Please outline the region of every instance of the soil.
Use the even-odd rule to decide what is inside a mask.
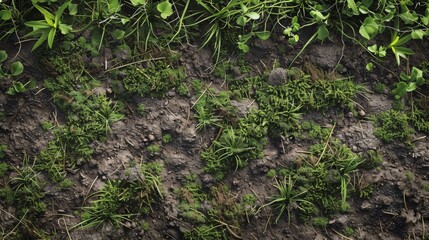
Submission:
[[[198,154],[208,147],[217,133],[216,129],[198,132],[192,108],[198,97],[192,94],[180,97],[173,89],[163,98],[144,98],[136,96],[128,99],[124,118],[112,125],[112,132],[106,141],[94,141],[91,146],[94,152],[90,161],[83,163],[77,172],[68,172],[67,176],[74,183],[70,189],[62,190],[53,183],[44,187],[47,212],[39,220],[36,226],[53,235],[53,239],[183,239],[183,232],[190,229],[191,225],[180,218],[178,206],[179,200],[175,190],[180,188],[189,174],[197,174],[197,181],[208,187],[215,185],[214,177],[203,172],[204,163]],[[302,223],[295,216],[289,224],[285,216],[277,225],[273,220],[277,214],[272,208],[265,208],[241,228],[241,239],[420,239],[429,236],[429,192],[422,187],[429,183],[429,140],[425,134],[418,132],[414,133],[414,148],[410,149],[399,143],[385,144],[373,135],[373,124],[367,117],[391,108],[392,98],[388,93],[377,94],[369,90],[357,98],[359,115],[355,116],[340,108],[306,114],[304,119],[310,119],[323,126],[330,127],[336,122],[333,135],[357,153],[365,153],[371,149],[381,152],[384,160],[380,168],[359,172],[362,181],[376,185],[373,194],[365,199],[354,196],[349,202],[351,208],[347,212],[330,216],[328,226],[321,228]],[[90,194],[100,189],[108,179],[128,179],[136,176],[125,174],[125,170],[134,163],[157,160],[163,163],[162,183],[164,196],[162,201],[154,206],[153,212],[142,218],[150,227],[144,230],[134,222],[118,229],[108,224],[101,229],[69,229],[81,220],[74,213],[87,203]],[[0,161],[16,166],[21,166],[24,153],[33,159],[53,137],[52,132],[42,128],[42,123],[46,121],[65,123],[64,117],[52,101],[50,93],[43,87],[43,80],[46,75],[38,66],[38,56],[29,51],[31,46],[24,46],[18,56],[26,67],[25,78],[33,77],[38,80],[37,88],[22,95],[9,96],[3,91],[0,97],[0,109],[7,115],[0,128],[0,144],[7,144],[6,157]],[[354,77],[354,81],[366,85],[370,90],[377,83],[384,83],[390,86],[398,80],[398,75],[403,69],[397,67],[393,59],[389,59],[377,66],[374,72],[368,73],[364,67],[371,58],[360,46],[350,45],[343,46],[340,41],[311,44],[293,64],[302,68],[314,78],[331,74],[336,66],[341,65],[341,75]],[[222,183],[229,186],[233,195],[239,197],[249,193],[257,196],[256,206],[262,206],[275,192],[272,179],[266,175],[270,169],[290,164],[310,145],[306,141],[290,139],[281,145],[272,140],[265,146],[263,158],[250,161],[248,166],[226,176]],[[285,53],[278,51],[279,45],[286,45],[285,40],[277,39],[254,43],[251,52],[246,55],[246,61],[252,68],[252,74],[258,74],[271,69],[275,63],[286,69],[300,50],[300,45],[294,49],[287,47]],[[199,79],[220,90],[228,88],[222,79],[218,79],[211,74],[212,64],[212,53],[206,49],[199,50],[190,44],[178,47],[181,56],[180,62],[186,69],[187,85],[194,79]],[[1,229],[11,230],[17,222],[12,215],[18,210],[0,201],[0,215]],[[164,144],[160,153],[151,155],[146,149],[149,144],[162,144],[162,136],[167,133],[173,136],[171,143]],[[252,102],[252,98],[234,103],[244,115]],[[429,53],[425,47],[410,59],[410,65]],[[356,231],[352,237],[346,238],[342,232],[347,225]],[[137,114],[137,106],[142,102],[145,106],[145,115]],[[14,56],[15,46],[7,46],[8,56]],[[406,177],[406,172],[413,172],[413,180]],[[283,77],[281,69],[274,73]],[[40,178],[48,178],[41,172]],[[234,55],[228,60],[234,62]],[[242,74],[237,72],[237,79]]]

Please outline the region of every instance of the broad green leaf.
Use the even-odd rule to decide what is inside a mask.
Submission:
[[[248,11],[247,5],[246,7],[245,5],[241,3],[240,5],[242,13],[247,13]]]
[[[260,0],[251,0],[252,4],[256,5],[260,3]]]
[[[11,69],[10,69],[12,77],[13,76],[17,76],[21,74],[23,72],[24,68],[24,67],[20,61],[16,61],[11,64]]]
[[[258,13],[254,12],[249,12],[244,15],[246,16],[253,20],[256,20],[260,18],[260,15]]]
[[[264,31],[260,32],[255,32],[256,36],[261,39],[264,40],[266,40],[270,37],[271,33],[272,32],[267,31]]]
[[[8,88],[9,89],[5,92],[9,95],[15,95],[16,92],[15,91],[13,87],[12,87]]]
[[[146,0],[132,0],[130,1],[133,6],[143,5],[146,4]]]
[[[329,33],[329,32],[325,25],[321,25],[318,29],[317,34],[317,38],[322,41],[326,39],[327,37],[328,39]]]
[[[299,35],[294,35],[288,39],[288,42],[292,45],[296,45],[294,44],[298,43],[299,39]]]
[[[407,92],[408,84],[404,82],[400,81],[402,82],[396,83],[396,88],[391,91],[391,92],[395,97],[396,99],[400,99],[399,98],[404,96]]]
[[[423,71],[415,67],[413,67],[411,72],[410,77],[411,80],[416,82],[419,83],[424,83],[425,81],[423,77]]]
[[[4,62],[7,58],[7,56],[8,56],[6,51],[5,50],[1,50],[0,53],[0,63]]]
[[[359,30],[359,32],[362,36],[368,40],[369,40],[376,36],[378,32],[379,28],[379,26],[372,17],[366,17],[362,25]]]
[[[368,72],[372,72],[374,68],[374,64],[372,62],[368,62],[370,63],[367,63],[365,67]]]
[[[245,43],[241,42],[238,43],[238,48],[244,52],[245,53],[246,53],[250,50],[249,46]]]
[[[108,0],[109,11],[111,15],[112,14],[119,12],[121,8],[121,4],[120,6],[119,0]]]
[[[236,21],[237,25],[241,26],[245,26],[246,22],[246,18],[245,17],[241,15],[241,16],[238,17]]]
[[[410,82],[412,83],[409,83],[406,89],[407,92],[411,92],[417,89],[417,86],[415,82]]]
[[[426,33],[422,30],[416,29],[418,30],[412,30],[411,35],[411,36],[413,39],[417,39],[422,40],[425,34]]]
[[[373,45],[368,47],[368,50],[373,53],[376,54],[378,54],[378,48],[377,44],[375,44]]]
[[[60,24],[59,27],[58,27],[63,35],[70,33],[72,31],[72,27],[69,25],[64,24]]]
[[[285,28],[283,32],[284,35],[289,36],[290,36],[292,32],[292,28],[290,27],[286,28]]]
[[[348,8],[352,9],[353,13],[357,15],[359,14],[359,13],[358,9],[354,0],[347,0],[348,6]]]
[[[124,17],[122,18],[121,19],[121,23],[124,25],[130,21],[130,18],[126,18]]]
[[[25,86],[20,82],[16,81],[13,81],[13,87],[15,91],[16,92],[20,93],[24,93],[26,90]]]
[[[329,15],[329,14],[326,16],[323,15],[320,11],[312,10],[310,13],[310,14],[316,22],[319,22],[327,19]]]
[[[122,39],[124,37],[125,33],[125,31],[118,29],[116,29],[113,33],[114,38],[118,40]]]
[[[414,12],[407,11],[399,15],[399,16],[401,19],[405,24],[411,24],[415,23],[418,19],[418,17],[416,13]]]
[[[2,69],[1,68],[1,64],[0,67],[0,80],[4,78],[6,75]]]
[[[166,19],[173,14],[172,4],[167,0],[168,1],[164,1],[157,4],[157,10],[161,13],[161,17],[164,19]]]
[[[77,14],[78,10],[78,4],[70,3],[68,6],[69,14],[73,16]]]
[[[0,13],[0,18],[5,21],[10,20],[12,18],[12,14],[10,10],[1,10]]]
[[[429,24],[429,17],[421,17],[421,21],[424,25],[428,26]]]

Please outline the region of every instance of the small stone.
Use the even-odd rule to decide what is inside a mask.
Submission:
[[[273,86],[278,86],[286,83],[287,81],[287,71],[283,68],[275,68],[270,72],[268,80],[268,84],[272,85]]]
[[[358,114],[360,115],[358,116],[364,117],[366,114],[367,113],[363,110],[359,110]]]
[[[154,141],[155,140],[155,136],[153,134],[149,134],[148,137],[149,141]]]
[[[170,97],[174,97],[176,94],[176,92],[172,90],[170,91],[168,91],[167,95]]]

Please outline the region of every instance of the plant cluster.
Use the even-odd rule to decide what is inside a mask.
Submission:
[[[223,185],[212,186],[206,194],[201,185],[195,181],[195,176],[189,176],[183,187],[178,192],[180,197],[179,216],[185,219],[192,224],[192,228],[184,233],[185,239],[228,239],[229,236],[238,237],[242,234],[240,226],[249,220],[255,213],[254,205],[256,200],[255,196],[251,194],[245,195],[240,199],[232,195],[227,186]]]
[[[414,131],[409,125],[409,118],[407,114],[394,110],[389,110],[380,113],[374,117],[375,124],[374,135],[382,140],[386,142],[392,142],[395,140],[400,140],[404,141],[408,144],[411,144],[411,138]]]
[[[150,163],[142,163],[140,171],[142,177],[138,180],[133,181],[115,180],[108,180],[102,189],[94,193],[91,197],[96,198],[90,202],[89,206],[84,207],[83,210],[81,222],[73,227],[87,228],[94,227],[98,227],[107,223],[111,223],[116,227],[122,226],[127,222],[131,221],[133,217],[136,217],[142,214],[147,214],[153,211],[152,205],[157,203],[163,196],[162,191],[161,176],[162,166],[156,162]]]
[[[359,169],[364,161],[360,156],[352,152],[351,149],[344,145],[337,139],[330,137],[323,143],[312,145],[309,150],[309,154],[307,158],[298,161],[295,168],[278,171],[273,171],[275,182],[274,186],[277,190],[277,194],[273,195],[270,202],[260,207],[273,206],[279,211],[275,221],[277,224],[285,212],[290,222],[295,212],[303,221],[310,221],[314,224],[319,225],[320,218],[339,211],[343,212],[348,210],[349,206],[347,201],[353,188],[351,180],[352,174]]]
[[[134,66],[130,68],[127,72],[127,76],[122,80],[124,88],[130,93],[137,93],[141,96],[155,96],[163,94],[169,90],[181,86],[180,84],[185,77],[184,69],[182,67],[174,68],[163,61],[156,61],[148,65],[150,66],[142,68]]]

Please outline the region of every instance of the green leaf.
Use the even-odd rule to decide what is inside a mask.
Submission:
[[[241,16],[238,17],[236,21],[237,25],[241,26],[245,26],[246,22],[246,18],[245,17],[241,15]]]
[[[409,83],[406,89],[407,92],[411,92],[417,89],[417,84],[414,82],[410,82],[412,83]]]
[[[348,8],[352,9],[352,10],[355,15],[359,15],[359,13],[358,9],[354,0],[347,0],[348,6]]]
[[[161,13],[161,17],[164,19],[166,19],[173,14],[172,4],[168,1],[164,1],[157,4],[157,10]]]
[[[60,23],[59,27],[58,27],[63,35],[70,33],[72,31],[72,27],[70,25],[62,24]]]
[[[37,20],[39,21],[31,21],[25,22],[25,25],[33,28],[33,32],[34,31],[41,29],[48,29],[53,27],[47,23],[46,22],[42,20]]]
[[[391,91],[391,92],[395,97],[396,99],[400,99],[399,98],[404,96],[407,92],[408,84],[404,82],[400,81],[402,82],[396,83],[396,88]]]
[[[310,14],[316,22],[319,22],[327,19],[329,15],[329,14],[326,16],[324,16],[321,12],[316,10],[312,10],[310,13]]]
[[[23,72],[24,68],[23,64],[19,61],[17,61],[11,64],[11,69],[10,69],[12,77],[13,76],[17,76],[21,74]]]
[[[416,30],[412,30],[411,35],[412,39],[418,39],[422,40],[425,34],[426,33],[422,30],[418,29]]]
[[[109,12],[111,14],[113,14],[119,12],[121,8],[121,6],[119,2],[119,0],[108,0]]]
[[[44,15],[46,23],[53,27],[55,26],[54,20],[55,18],[50,12],[45,9],[34,2],[33,1],[33,5]]]
[[[33,46],[33,47],[31,51],[33,51],[39,47],[45,40],[46,42],[47,36],[48,38],[48,33],[47,31],[43,31],[42,34]]]
[[[73,16],[77,14],[78,10],[78,4],[70,3],[68,6],[69,14]]]
[[[246,53],[250,50],[249,46],[245,43],[241,42],[238,43],[238,48],[244,52],[245,53]]]
[[[245,5],[241,3],[240,5],[242,13],[247,13],[248,11],[247,5],[246,7]]]
[[[368,47],[368,49],[371,53],[378,54],[378,48],[377,44],[375,44],[373,45]]]
[[[48,47],[52,49],[56,33],[56,29],[54,28],[53,28],[49,31],[47,39],[48,41]]]
[[[262,40],[266,40],[270,37],[271,33],[272,32],[267,31],[263,31],[261,32],[255,32],[256,36]]]
[[[369,40],[376,36],[378,32],[379,28],[379,26],[372,17],[366,17],[362,25],[359,30],[359,32],[362,36],[368,40]]]
[[[256,20],[260,18],[260,15],[258,13],[254,12],[249,12],[244,15],[246,16],[253,20]]]
[[[391,48],[393,53],[394,53],[398,66],[400,65],[400,58],[402,58],[406,59],[408,57],[405,55],[411,55],[415,53],[410,49],[405,47],[398,47],[392,46]]]
[[[13,87],[12,87],[8,88],[9,89],[5,92],[9,95],[15,95],[16,92],[15,91]]]
[[[63,13],[68,6],[68,4],[72,1],[68,1],[64,3],[63,3],[57,11],[55,17],[54,27],[57,28],[60,23],[60,19]]]
[[[423,77],[423,71],[415,67],[413,67],[411,72],[410,77],[411,80],[416,82],[419,83],[423,84],[425,81]]]
[[[5,21],[10,20],[12,18],[12,14],[10,10],[1,10],[0,13],[0,18]]]
[[[374,68],[374,64],[372,62],[368,62],[370,63],[367,63],[365,67],[368,72],[372,72]]]
[[[26,89],[24,85],[20,82],[14,81],[13,83],[13,87],[15,91],[15,92],[22,93],[26,91]]]
[[[114,38],[118,40],[122,39],[124,37],[125,33],[125,31],[118,29],[116,29],[113,33]]]
[[[6,75],[2,69],[1,68],[1,64],[0,67],[0,80],[4,78]]]
[[[401,19],[405,24],[411,24],[415,23],[418,19],[418,17],[416,13],[414,12],[407,11],[399,15],[399,16]]]
[[[317,34],[317,38],[322,41],[324,41],[327,37],[328,39],[329,33],[329,32],[325,25],[321,25],[318,29]]]
[[[146,0],[131,0],[132,5],[135,6],[142,5],[146,4]]]
[[[8,56],[6,51],[5,50],[1,50],[0,53],[0,63],[4,62],[7,58],[7,56]]]

